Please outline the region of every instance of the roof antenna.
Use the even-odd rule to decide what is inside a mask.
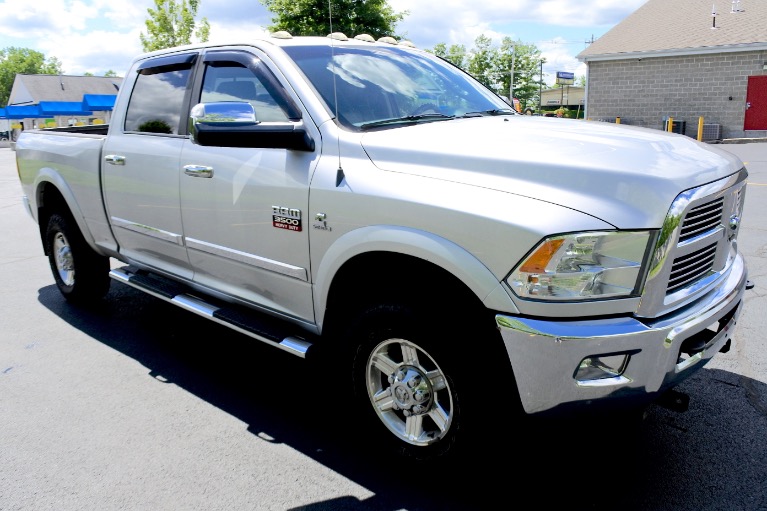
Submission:
[[[332,19],[332,9],[331,0],[328,0],[329,17],[331,48],[331,65],[333,76],[333,88],[335,108],[335,117],[338,121],[338,99],[336,83],[336,78],[334,54],[334,43]],[[341,158],[340,137],[337,137],[338,159],[338,166],[335,185],[339,188],[345,177],[341,164]]]

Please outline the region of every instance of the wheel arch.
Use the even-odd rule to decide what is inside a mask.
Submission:
[[[462,303],[479,312],[493,306],[509,312],[515,312],[516,308],[507,293],[499,293],[500,280],[475,256],[451,241],[428,232],[394,226],[372,226],[353,231],[344,235],[324,254],[315,278],[315,301],[322,330],[329,320],[331,325],[335,312],[384,294],[406,296],[418,291],[420,295],[438,302],[437,298],[456,296],[455,304]]]
[[[85,240],[93,249],[97,250],[94,240],[85,222],[83,214],[78,205],[73,192],[61,175],[49,169],[42,169],[35,185],[35,200],[38,228],[42,240],[44,238],[49,218],[53,214],[57,212],[67,215],[74,220]],[[43,242],[45,255],[48,254]]]

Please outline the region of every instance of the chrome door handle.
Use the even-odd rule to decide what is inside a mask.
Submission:
[[[213,169],[212,167],[197,165],[184,165],[184,173],[192,177],[209,178],[213,178]]]
[[[105,156],[105,161],[110,164],[124,166],[125,164],[125,156],[111,154]]]

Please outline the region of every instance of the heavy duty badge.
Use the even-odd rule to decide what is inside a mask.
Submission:
[[[272,206],[273,212],[273,226],[281,229],[285,229],[293,231],[302,231],[301,211],[299,209],[276,206]]]

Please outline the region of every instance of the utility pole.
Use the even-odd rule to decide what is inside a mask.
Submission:
[[[542,70],[543,64],[545,59],[541,59],[540,62],[539,83],[539,92],[538,111],[539,115],[541,112],[542,90],[543,78],[543,74]]]
[[[511,49],[512,57],[511,64],[510,77],[509,96],[509,100],[513,108],[514,106],[514,84],[515,62],[515,45],[512,44]]]

